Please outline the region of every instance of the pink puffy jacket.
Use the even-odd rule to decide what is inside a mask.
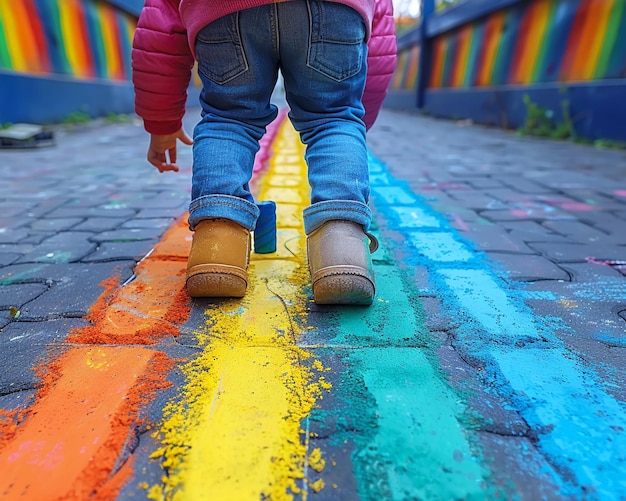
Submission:
[[[137,114],[143,118],[145,129],[151,134],[170,134],[180,130],[186,107],[187,92],[194,60],[193,48],[196,34],[200,29],[221,16],[243,9],[270,3],[276,0],[231,0],[227,2],[220,0],[146,0],[140,16],[134,38],[132,53],[133,83],[135,88],[135,107]],[[368,64],[367,79],[363,101],[366,112],[364,120],[368,129],[374,124],[384,100],[396,64],[396,42],[392,0],[328,0],[347,4],[361,13],[370,29],[368,43]]]

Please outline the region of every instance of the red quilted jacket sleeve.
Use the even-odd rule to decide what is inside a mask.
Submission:
[[[372,127],[380,111],[396,66],[397,49],[392,0],[376,0],[371,36],[368,45],[368,62],[367,79],[363,99],[365,110],[364,120],[368,130]]]
[[[168,134],[176,132],[181,128],[186,106],[187,92],[194,60],[188,45],[186,31],[180,19],[178,8],[178,0],[146,0],[138,21],[137,29],[134,36],[132,52],[133,83],[135,91],[135,112],[144,119],[144,126],[147,131],[154,134]]]

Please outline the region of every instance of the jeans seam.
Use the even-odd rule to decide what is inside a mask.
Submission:
[[[200,202],[196,204],[195,201],[190,204],[190,210],[195,211],[201,209],[205,207],[219,205],[226,206],[230,208],[241,209],[252,215],[256,215],[249,207],[243,204],[239,205],[228,201],[217,201],[206,203],[202,203]],[[249,203],[251,202],[243,201]]]
[[[360,212],[367,213],[367,209],[368,209],[367,205],[357,201],[345,201],[350,203],[350,205],[355,204],[362,204],[362,205],[364,209],[360,210],[356,208],[352,207],[336,207],[332,208],[324,207],[315,207],[311,206],[307,212],[310,214],[314,214],[322,211],[335,210],[356,212]],[[325,205],[331,205],[327,202],[320,202]]]
[[[280,31],[278,11],[278,4],[274,2],[273,7],[273,14],[271,23],[273,27],[274,35],[273,34],[274,40],[274,49],[276,54],[280,54],[280,47],[281,43],[280,38]]]

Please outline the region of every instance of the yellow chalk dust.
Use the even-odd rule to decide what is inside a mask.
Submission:
[[[304,478],[305,463],[319,473],[325,465],[320,451],[316,449],[306,456],[308,444],[301,423],[330,385],[321,375],[328,370],[309,353],[297,346],[298,335],[309,328],[306,324],[306,311],[308,275],[301,214],[309,199],[302,145],[296,133],[288,122],[283,122],[275,143],[269,169],[257,187],[257,199],[265,200],[269,192],[278,205],[288,205],[278,211],[278,249],[275,254],[253,255],[249,271],[250,282],[246,296],[241,300],[215,301],[206,311],[206,324],[195,335],[201,354],[181,368],[187,380],[177,400],[166,406],[164,420],[155,436],[161,440],[161,446],[151,457],[160,461],[165,472],[161,484],[150,487],[147,497],[157,500],[290,500],[295,493],[306,499],[308,489],[317,491],[323,488],[323,481],[309,482]]]

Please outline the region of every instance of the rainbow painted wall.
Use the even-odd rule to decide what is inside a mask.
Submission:
[[[144,0],[0,0],[0,123],[30,122],[43,124],[60,122],[77,112],[93,117],[134,112],[134,95],[131,80],[131,47],[137,20]]]
[[[66,0],[0,0],[0,69],[33,75],[61,74],[80,79],[107,79],[119,81],[129,81],[131,76],[130,55],[131,43],[136,24],[136,17],[102,1]]]
[[[622,0],[537,0],[519,4],[464,25],[434,38],[431,68],[428,84],[430,88],[465,88],[504,85],[527,85],[545,82],[570,82],[609,79],[626,78],[626,2]],[[415,89],[417,84],[417,62],[419,48],[415,46],[400,52],[396,74],[392,83],[392,89]]]
[[[444,12],[432,15],[410,34],[400,37],[398,64],[391,88],[391,103],[398,108],[414,92],[424,97],[418,100],[423,108],[436,115],[472,118],[476,121],[497,125],[495,115],[506,116],[506,125],[518,125],[525,112],[522,102],[523,93],[528,93],[544,107],[560,111],[563,98],[569,100],[576,109],[582,136],[606,137],[626,141],[626,126],[618,115],[626,110],[626,0],[467,0]],[[419,64],[419,57],[426,57],[426,66]]]

